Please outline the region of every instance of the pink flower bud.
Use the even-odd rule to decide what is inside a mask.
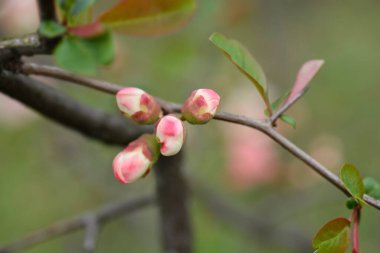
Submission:
[[[142,177],[148,174],[153,164],[157,161],[159,153],[159,146],[156,140],[154,135],[144,134],[139,138],[131,143],[114,158],[113,165],[114,175],[121,183],[126,184],[133,182]]]
[[[158,140],[161,145],[160,151],[162,155],[167,156],[171,156],[177,154],[180,150],[183,144],[185,136],[184,130],[184,126],[181,120],[176,117],[171,115],[167,115],[160,119],[157,124],[155,128],[155,133]]]
[[[187,99],[183,105],[182,110],[182,115],[189,123],[194,124],[204,124],[213,118],[219,105],[220,97],[216,92],[210,89],[199,89],[192,92],[191,96]]]
[[[140,124],[152,124],[157,121],[161,113],[161,108],[157,101],[150,95],[144,91],[138,88],[132,87],[127,87],[119,91],[116,95],[117,104],[120,110],[129,118]]]

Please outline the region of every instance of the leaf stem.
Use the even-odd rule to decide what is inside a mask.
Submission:
[[[360,205],[353,209],[352,216],[353,227],[352,230],[352,253],[360,253],[359,240],[359,225],[361,209],[361,207]]]

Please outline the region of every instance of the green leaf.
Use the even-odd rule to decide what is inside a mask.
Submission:
[[[235,40],[227,38],[223,35],[219,33],[215,33],[210,36],[210,41],[222,51],[235,66],[237,66],[240,71],[248,77],[250,81],[254,84],[259,93],[265,101],[269,101],[266,93],[267,85],[266,78],[264,73],[261,67],[252,56],[245,47]]]
[[[363,180],[359,172],[356,168],[356,167],[350,164],[345,164],[342,168],[340,172],[340,177],[342,181],[347,189],[349,191],[356,201],[358,201],[361,203],[365,202],[362,200],[363,194],[364,196],[365,190]]]
[[[113,29],[129,34],[140,35],[160,35],[173,32],[184,26],[190,19],[195,11],[196,5],[195,0],[120,0],[118,3],[98,17],[98,20],[107,27]]]
[[[57,3],[60,8],[60,10],[66,15],[67,12],[68,14],[71,8],[74,3],[75,0],[56,0]]]
[[[296,126],[296,120],[292,117],[288,115],[282,114],[279,118],[279,119],[293,127],[295,130]]]
[[[57,37],[65,33],[66,32],[66,28],[62,25],[52,20],[47,20],[49,21],[43,21],[40,26],[39,29],[39,31],[44,37],[51,38]]]
[[[363,181],[365,189],[365,192],[368,193],[375,189],[378,185],[378,183],[375,179],[370,177],[365,177]]]
[[[70,15],[73,16],[75,16],[88,8],[94,4],[96,0],[76,0],[71,7],[70,11]]]
[[[350,221],[344,218],[337,218],[327,223],[318,231],[313,240],[312,244],[314,249],[316,249],[315,253],[344,253],[347,249],[349,245],[349,231]]]
[[[353,198],[349,198],[346,202],[346,207],[351,210],[358,206],[358,202],[354,199]]]
[[[56,62],[61,67],[66,69],[77,73],[90,74],[95,74],[98,66],[111,63],[114,56],[114,50],[111,33],[107,32],[97,37],[86,39],[81,38],[72,36],[65,37],[55,50],[54,54]]]
[[[377,187],[372,190],[373,191],[368,192],[368,195],[378,200],[380,200],[380,186],[378,185]]]

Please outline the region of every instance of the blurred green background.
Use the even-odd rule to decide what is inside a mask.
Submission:
[[[134,85],[162,98],[177,102],[183,101],[193,89],[203,87],[213,88],[221,94],[223,110],[234,112],[242,111],[234,106],[245,99],[246,93],[252,93],[253,99],[244,104],[246,111],[257,111],[262,105],[255,95],[255,89],[249,82],[207,39],[212,32],[219,31],[242,42],[262,65],[271,84],[270,95],[275,98],[291,87],[300,66],[309,59],[325,59],[326,63],[313,81],[311,90],[289,113],[297,119],[298,125],[296,130],[281,125],[280,130],[293,141],[336,172],[345,161],[355,164],[364,175],[380,179],[380,141],[378,125],[380,118],[377,108],[380,92],[379,68],[380,64],[380,2],[375,0],[318,1],[290,0],[273,1],[267,0],[201,0],[192,22],[178,33],[157,38],[141,38],[115,34],[118,55],[113,64],[101,70],[97,77],[126,86]],[[231,174],[235,174],[229,145],[239,127],[229,131],[226,123],[214,122],[204,126],[190,126],[187,143],[185,174],[196,184],[204,184],[211,191],[238,209],[263,221],[273,224],[272,230],[262,231],[257,227],[254,232],[221,220],[203,199],[195,194],[191,201],[191,211],[195,237],[195,253],[266,252],[270,253],[295,252],[293,243],[277,235],[281,243],[276,243],[267,236],[256,236],[261,233],[277,234],[282,230],[291,228],[311,240],[312,236],[322,224],[338,216],[349,216],[344,195],[265,137],[260,139],[276,157],[276,166],[256,168],[263,177],[257,178],[247,172],[252,178],[246,182],[238,181],[244,176],[236,175],[233,181]],[[122,185],[113,178],[111,164],[115,154],[122,148],[109,146],[85,138],[20,107],[0,96],[0,245],[5,244],[48,224],[100,206],[105,203],[154,192],[154,177],[150,176],[131,185]],[[148,209],[110,222],[103,228],[99,238],[97,252],[159,252],[160,239],[156,208]],[[362,252],[378,252],[379,245],[380,212],[365,206],[360,231]],[[112,112],[117,113],[114,97],[72,85],[63,85],[56,87],[86,104]],[[0,10],[0,21],[7,15],[15,18],[1,22],[3,35],[21,34],[36,29],[32,14],[14,12],[3,3]],[[77,232],[39,245],[23,252],[81,252],[83,232]],[[111,2],[98,0],[96,6],[100,11]],[[38,57],[32,60],[52,64],[49,57]],[[26,0],[11,0],[21,5],[26,5]],[[263,156],[259,151],[256,156],[259,161]],[[52,80],[46,78],[46,82],[53,84]]]

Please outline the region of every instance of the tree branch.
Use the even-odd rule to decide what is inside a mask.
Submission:
[[[156,178],[156,184],[157,204],[159,208],[161,219],[161,232],[163,247],[166,253],[192,253],[192,232],[188,210],[187,206],[188,192],[187,186],[181,171],[182,167],[183,153],[181,152],[173,157],[161,157],[157,164],[157,168],[154,170]]]
[[[95,217],[98,223],[103,224],[108,221],[122,215],[128,214],[151,205],[155,202],[155,198],[150,196],[146,196],[133,200],[129,200],[117,203],[108,204],[100,208],[78,216],[74,218],[62,221],[56,223],[13,242],[3,247],[0,247],[0,253],[6,253],[17,252],[56,237],[84,228],[88,225],[88,218],[90,214]]]
[[[79,103],[71,98],[52,88],[28,77],[11,73],[4,70],[0,75],[0,91],[30,107],[52,120],[81,133],[88,137],[94,138],[110,144],[124,145],[135,139],[145,132],[152,131],[151,127],[144,127],[135,125],[129,122],[120,115],[109,114],[97,109],[92,108]]]
[[[267,120],[256,120],[240,115],[224,112],[218,112],[213,119],[241,125],[256,129],[264,133],[288,151],[297,158],[302,161],[341,191],[346,195],[350,197],[350,194],[344,186],[339,177],[317,161],[304,151],[278,132],[271,126],[271,122]],[[55,67],[43,66],[35,64],[26,64],[26,63],[21,66],[21,71],[26,74],[32,74],[52,77],[58,79],[67,80],[111,94],[114,94],[123,87],[121,87],[111,83],[78,76],[61,69]],[[167,113],[180,113],[181,109],[181,105],[158,99],[163,109]],[[380,201],[375,199],[368,195],[364,195],[363,198],[365,202],[380,210]]]
[[[55,1],[53,0],[38,0],[37,3],[38,3],[40,19],[41,21],[50,20],[57,20],[55,9]]]

